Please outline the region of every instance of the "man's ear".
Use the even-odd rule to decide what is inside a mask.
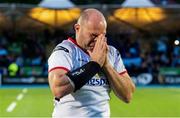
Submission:
[[[79,24],[75,24],[74,27],[74,29],[77,33],[79,31],[80,27],[80,25]]]

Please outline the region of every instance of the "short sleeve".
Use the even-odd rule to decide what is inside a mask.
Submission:
[[[126,72],[125,65],[124,67],[123,61],[120,54],[118,50],[115,49],[114,53],[115,51],[114,58],[115,56],[114,63],[114,67],[119,74],[121,74],[125,72]]]
[[[55,69],[62,69],[68,71],[72,69],[72,60],[70,52],[65,48],[66,50],[63,49],[55,50],[53,52],[50,56],[48,60],[48,72],[49,72]]]

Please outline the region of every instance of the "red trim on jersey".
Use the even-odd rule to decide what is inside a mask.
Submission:
[[[64,67],[55,67],[51,69],[47,72],[50,72],[57,69],[61,69],[67,71],[68,72],[70,70]]]
[[[127,73],[127,70],[124,71],[119,73],[119,75],[123,75],[123,74]]]
[[[69,40],[75,44],[79,47],[81,47],[77,44],[76,40],[70,37],[67,39]]]
[[[77,46],[87,54],[89,55],[89,53],[82,48],[77,44],[76,40],[70,37],[67,39],[69,40]]]

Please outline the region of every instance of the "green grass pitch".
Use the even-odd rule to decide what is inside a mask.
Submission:
[[[110,103],[111,107],[111,116],[114,117],[135,117],[133,116],[140,117],[163,117],[167,116],[172,117],[180,117],[180,88],[174,88],[176,87],[172,88],[137,88],[132,101],[128,104],[124,103],[120,100],[115,97],[114,94],[111,94],[111,99]],[[36,88],[27,88],[27,92],[23,94],[23,98],[20,100],[17,99],[17,96],[21,93],[22,93],[23,88],[0,88],[0,117],[13,117],[11,116],[20,117],[51,117],[51,115],[53,108],[53,98],[51,93],[48,87],[38,88],[40,87]],[[16,106],[14,108],[11,112],[7,112],[7,108],[12,102],[16,102]]]

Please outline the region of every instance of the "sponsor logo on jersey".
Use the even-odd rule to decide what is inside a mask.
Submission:
[[[108,85],[108,83],[107,79],[103,78],[92,78],[91,81],[90,79],[86,85],[91,86],[101,86]]]
[[[58,46],[52,51],[54,52],[60,50],[62,50],[68,53],[69,53],[69,50],[66,48],[62,46]]]

